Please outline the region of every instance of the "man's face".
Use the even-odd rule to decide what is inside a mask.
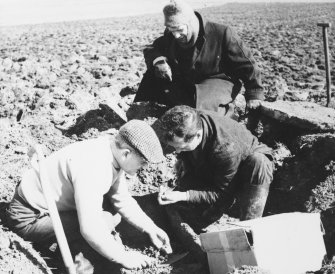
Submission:
[[[130,175],[135,175],[139,169],[140,169],[146,166],[147,164],[147,162],[141,157],[135,153],[133,152],[129,152],[129,154],[125,155],[124,154],[124,159],[122,167],[123,170]]]
[[[174,147],[175,151],[178,153],[185,151],[191,151],[195,150],[198,145],[200,144],[202,136],[200,134],[196,134],[190,141],[186,142],[185,141],[183,138],[178,137],[174,137],[173,140],[168,142],[168,145]]]
[[[167,25],[166,27],[172,34],[176,40],[179,44],[186,44],[190,41],[191,37],[190,33],[188,30],[188,25],[186,24],[180,24],[171,26]]]

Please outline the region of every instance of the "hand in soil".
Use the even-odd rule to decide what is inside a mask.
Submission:
[[[155,264],[156,260],[155,258],[151,258],[145,255],[144,255],[137,251],[128,251],[126,260],[122,264],[125,268],[130,269],[139,269],[149,267]]]
[[[150,238],[152,242],[159,250],[163,250],[166,254],[168,254],[172,253],[172,249],[171,247],[169,238],[167,234],[161,229],[157,227],[155,230],[149,233],[148,233]]]

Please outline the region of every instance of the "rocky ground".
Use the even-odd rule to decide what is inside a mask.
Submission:
[[[29,167],[28,149],[31,144],[44,143],[46,155],[70,143],[116,131],[128,116],[146,119],[150,124],[165,108],[133,106],[132,102],[145,68],[142,52],[142,48],[163,32],[161,15],[113,19],[1,28],[0,55],[0,202],[6,203],[10,201],[23,170]],[[315,25],[322,21],[328,21],[335,25],[335,4],[287,4],[230,4],[220,7],[204,9],[203,13],[215,21],[231,25],[251,48],[263,72],[264,85],[267,91],[266,100],[270,102],[280,100],[317,103],[324,106],[326,101],[324,54],[321,29]],[[335,139],[332,129],[315,131],[282,126],[270,119],[263,121],[262,139],[282,153],[277,162],[278,168],[275,178],[273,192],[269,200],[268,213],[297,211],[322,213],[326,232],[327,248],[330,259],[319,273],[335,273],[335,268],[331,259],[334,253],[335,225],[332,220],[335,197],[334,183]],[[50,269],[31,246],[5,228],[0,226],[0,273],[50,273]],[[151,166],[130,181],[130,189],[139,202],[162,227],[167,227],[167,220],[163,212],[158,212],[154,197],[160,183],[173,184],[173,175],[171,171],[174,155],[169,153],[167,163],[163,172]],[[142,271],[144,273],[207,273],[192,255],[188,255],[176,265]],[[334,30],[330,29],[329,34],[332,92],[335,98],[335,53]],[[138,246],[130,247],[138,249],[141,243],[147,241],[122,223],[124,233],[121,237],[126,245],[136,238]],[[142,251],[164,261],[163,257],[147,245]],[[233,273],[260,273],[253,268],[245,267]],[[178,239],[172,239],[175,249],[182,252],[185,248]]]

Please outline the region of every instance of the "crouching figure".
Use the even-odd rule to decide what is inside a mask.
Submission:
[[[126,268],[130,269],[146,267],[154,263],[154,259],[135,251],[126,251],[122,243],[116,240],[112,233],[122,217],[131,224],[148,235],[155,246],[164,249],[169,252],[171,248],[167,234],[154,223],[142,210],[129,193],[125,177],[125,173],[132,175],[149,162],[156,163],[163,161],[164,157],[159,140],[153,129],[145,121],[132,120],[121,127],[117,135],[113,136],[109,135],[68,145],[44,159],[49,182],[70,248],[78,241],[83,240],[93,252],[108,262],[113,262]],[[55,234],[52,223],[43,194],[38,170],[33,168],[25,172],[6,213],[7,225],[15,232],[25,239],[34,243],[47,245],[55,241]],[[116,209],[115,214],[103,210],[103,199],[104,195]]]
[[[225,211],[229,210],[236,199],[240,204],[240,220],[246,220],[261,217],[267,200],[270,184],[273,178],[272,150],[257,140],[245,126],[227,117],[220,116],[216,113],[196,110],[188,106],[181,105],[168,110],[158,121],[159,134],[161,141],[174,148],[178,155],[177,167],[178,171],[178,181],[177,188],[173,190],[164,190],[159,193],[158,200],[161,205],[165,205],[180,202],[186,202],[186,205],[197,205],[203,209],[203,216],[212,220],[220,218]]]

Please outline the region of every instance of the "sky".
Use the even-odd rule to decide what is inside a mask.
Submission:
[[[0,0],[0,26],[43,23],[91,19],[127,16],[151,13],[161,13],[162,7],[169,1],[165,0]],[[317,2],[335,2],[335,0],[297,0],[293,1],[283,0],[199,0],[185,0],[193,6],[191,7],[198,8],[219,5],[229,2]]]

